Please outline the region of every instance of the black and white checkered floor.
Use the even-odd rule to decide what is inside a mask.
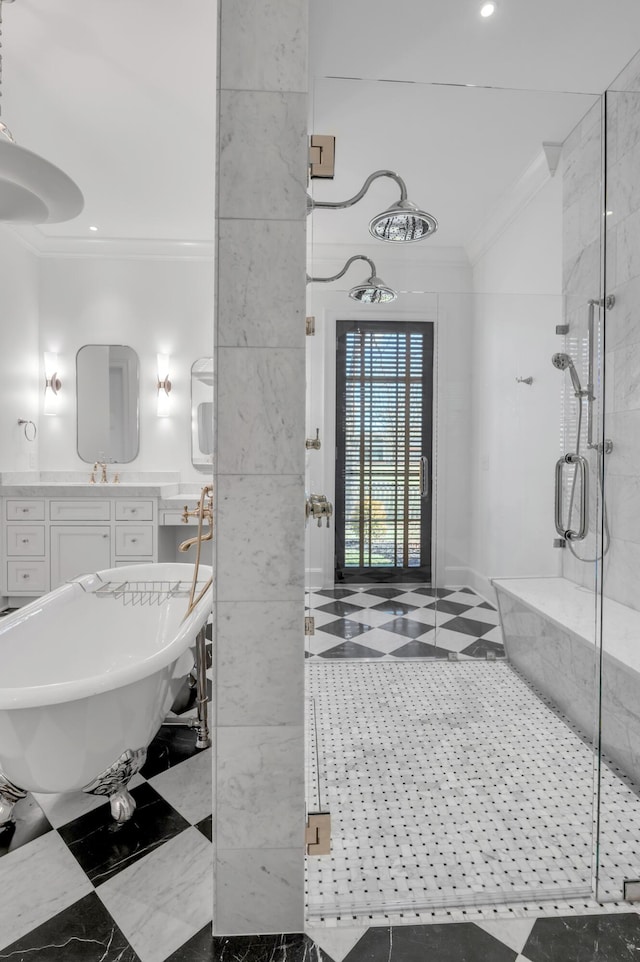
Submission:
[[[113,821],[105,798],[79,793],[63,795],[27,795],[14,809],[15,824],[0,832],[0,959],[46,962],[187,962],[215,957],[211,932],[212,902],[212,825],[211,750],[195,749],[195,729],[163,726],[150,746],[144,767],[129,785],[138,807],[131,821],[119,827]]]
[[[368,585],[323,589],[309,593],[308,603],[315,621],[315,634],[307,639],[306,657],[326,659],[374,659],[384,661],[395,661],[409,659],[452,659],[461,660],[505,657],[498,613],[494,606],[469,588],[435,588],[418,585],[402,586]]]

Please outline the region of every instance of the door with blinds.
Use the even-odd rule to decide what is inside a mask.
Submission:
[[[336,487],[335,502],[336,544],[336,582],[431,582],[432,500],[433,332],[432,322],[356,321],[337,321]]]

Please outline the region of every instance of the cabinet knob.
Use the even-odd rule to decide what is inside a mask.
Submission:
[[[22,577],[24,580],[28,580],[30,576],[29,573],[24,573],[23,572]]]
[[[22,538],[21,541],[22,544],[27,544],[29,543],[29,539],[25,537],[26,538]]]

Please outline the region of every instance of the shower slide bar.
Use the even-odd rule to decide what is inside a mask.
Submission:
[[[570,542],[584,540],[588,532],[588,513],[589,497],[588,464],[585,458],[578,454],[568,453],[559,459],[556,464],[555,477],[555,525],[557,533]],[[564,469],[565,465],[573,465],[580,480],[580,525],[577,531],[571,529],[566,526],[563,518],[562,505]]]

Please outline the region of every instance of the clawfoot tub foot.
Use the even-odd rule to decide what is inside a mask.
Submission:
[[[116,822],[123,823],[131,819],[136,807],[135,800],[129,792],[127,786],[131,778],[143,766],[146,759],[146,747],[134,750],[127,750],[107,769],[96,777],[93,781],[83,788],[84,792],[109,797],[111,813]]]
[[[14,785],[0,772],[0,831],[13,822],[13,810],[16,803],[27,795],[27,792]]]

